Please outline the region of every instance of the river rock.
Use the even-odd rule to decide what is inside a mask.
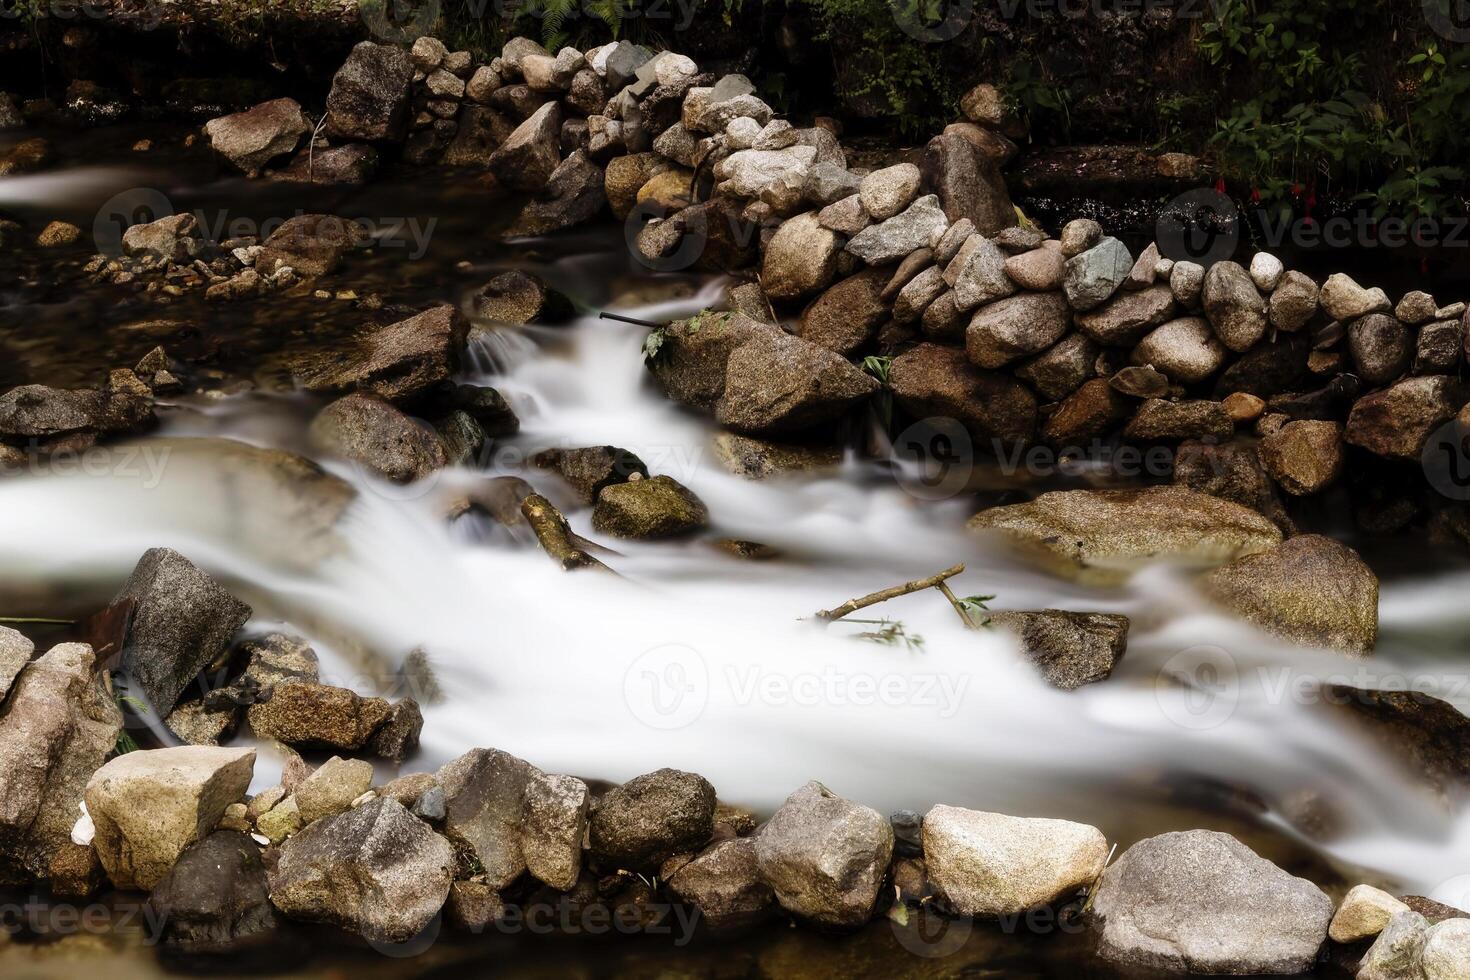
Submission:
[[[787,473],[835,469],[842,462],[842,451],[836,446],[808,446],[773,442],[721,431],[712,438],[712,447],[718,460],[727,471],[748,479],[759,480]]]
[[[666,475],[608,485],[600,491],[591,517],[595,530],[615,537],[644,540],[682,536],[707,527],[709,520],[708,509],[699,498],[681,484]]]
[[[733,352],[747,342],[767,346],[776,343],[780,327],[739,313],[705,314],[673,322],[664,328],[658,355],[646,363],[668,397],[676,402],[706,411],[712,411],[724,392],[728,362]]]
[[[1329,936],[1334,942],[1346,944],[1354,943],[1379,935],[1394,916],[1402,912],[1410,911],[1408,906],[1391,895],[1371,885],[1360,884],[1353,887],[1343,899],[1329,926]]]
[[[1419,980],[1427,975],[1421,966],[1430,926],[1424,916],[1412,911],[1403,911],[1392,917],[1361,959],[1356,976],[1360,980]]]
[[[34,652],[34,644],[21,633],[9,627],[0,626],[0,704],[3,704],[6,695],[17,677],[30,660]]]
[[[333,756],[303,780],[294,790],[297,811],[304,825],[344,812],[360,797],[372,787],[374,772],[372,764],[362,760],[351,760]]]
[[[1291,876],[1226,833],[1198,830],[1163,834],[1135,844],[1104,872],[1092,907],[1101,922],[1099,954],[1120,968],[1203,974],[1298,974],[1310,970],[1325,939],[1333,910],[1332,901],[1311,882]]]
[[[200,233],[196,216],[190,213],[165,216],[154,221],[132,225],[123,232],[122,239],[123,251],[130,256],[153,256],[164,262],[187,262],[198,252],[200,245]]]
[[[356,45],[343,65],[334,76],[326,104],[327,115],[324,133],[330,139],[373,142],[393,142],[403,139],[408,123],[410,90],[414,72],[412,61],[407,51],[395,45],[363,41]]]
[[[309,434],[313,443],[321,448],[366,467],[369,471],[397,483],[409,483],[424,477],[448,464],[448,455],[442,440],[432,426],[406,415],[384,400],[368,394],[355,393],[334,401],[321,410],[311,424]]]
[[[850,357],[869,344],[888,315],[888,306],[881,295],[889,277],[883,269],[865,269],[836,283],[811,302],[802,313],[798,334],[804,339],[846,357]]]
[[[538,198],[527,202],[505,234],[509,236],[541,236],[588,221],[601,212],[606,202],[603,170],[581,149],[576,149],[560,162],[549,176]]]
[[[423,725],[422,709],[414,698],[405,697],[392,705],[387,718],[372,735],[367,747],[371,754],[394,763],[401,763],[418,747]]]
[[[1101,875],[1108,851],[1107,841],[1097,828],[1062,820],[1021,818],[937,804],[924,816],[922,827],[924,857],[930,881],[960,915],[992,917],[1016,915],[1034,907],[1060,901]]]
[[[509,885],[527,869],[521,840],[527,785],[539,771],[529,764],[501,750],[476,748],[438,769],[437,779],[444,792],[445,808],[443,831],[459,852],[470,857],[485,881],[497,890]]]
[[[347,251],[367,244],[369,237],[365,228],[357,221],[326,214],[295,215],[285,221],[267,237],[253,267],[260,276],[269,276],[288,266],[299,276],[322,276],[335,271]]]
[[[271,902],[290,918],[336,925],[377,941],[406,942],[426,928],[443,907],[449,893],[454,857],[449,842],[391,798],[381,797],[307,827],[281,846],[278,862],[268,875]]]
[[[1408,369],[1412,352],[1412,343],[1408,329],[1392,316],[1376,313],[1367,315],[1349,324],[1347,330],[1348,349],[1360,378],[1371,387],[1394,381]]]
[[[978,233],[970,236],[944,270],[943,280],[954,288],[956,307],[963,311],[1012,295],[1017,289],[1005,273],[1006,255],[995,243]]]
[[[269,901],[266,873],[259,846],[245,833],[225,830],[214,832],[187,847],[169,872],[159,882],[148,898],[148,915],[162,926],[162,941],[184,952],[215,955],[237,953],[245,943],[267,940],[278,928],[275,912]]]
[[[213,149],[248,176],[254,177],[272,160],[294,151],[301,137],[313,129],[295,99],[280,98],[260,104],[246,111],[213,119],[206,123],[204,129]]]
[[[891,825],[878,811],[839,797],[820,783],[813,780],[791,795],[755,838],[757,862],[761,878],[771,887],[780,905],[790,913],[823,926],[843,928],[858,927],[869,920],[892,855],[895,839]]]
[[[1335,273],[1326,279],[1319,292],[1319,303],[1330,319],[1345,323],[1373,313],[1389,313],[1393,306],[1380,288],[1366,289],[1344,273]]]
[[[561,162],[560,149],[561,110],[556,102],[547,102],[521,123],[486,161],[486,166],[502,186],[529,194],[540,194]]]
[[[1059,689],[1070,690],[1106,679],[1125,653],[1130,622],[1127,616],[1101,613],[1081,613],[1050,609],[1031,612],[1002,611],[988,614],[991,624],[1015,635],[1020,642],[1022,651],[1048,682]]]
[[[1420,957],[1420,966],[1427,980],[1464,980],[1470,976],[1470,919],[1456,918],[1434,924],[1428,930]]]
[[[93,844],[110,880],[119,888],[149,890],[161,881],[188,845],[207,836],[219,821],[227,806],[245,799],[254,769],[255,750],[204,746],[185,746],[152,750],[137,750],[114,758],[95,773],[85,787],[86,810],[97,828]]]
[[[864,208],[858,195],[852,194],[824,207],[818,212],[818,221],[823,227],[843,235],[855,235],[871,224],[872,220]]]
[[[974,366],[960,350],[924,342],[894,358],[890,366],[889,385],[898,406],[914,419],[937,418],[958,420],[979,447],[993,448],[992,441],[999,441],[1003,447],[1027,442],[1034,433],[1037,415],[1036,397],[1023,385],[1002,373],[982,370]]]
[[[61,389],[40,385],[22,385],[0,395],[0,439],[14,443],[54,440],[81,434],[107,435],[143,429],[155,422],[152,398],[136,390],[132,384],[110,384],[106,389]]]
[[[716,802],[715,791],[709,782],[696,774],[665,768],[633,779],[608,791],[594,804],[589,825],[590,854],[605,868],[637,871],[657,868],[664,860],[676,854],[697,851],[707,843],[712,833]]]
[[[84,644],[59,644],[20,671],[0,711],[0,882],[18,884],[29,878],[49,878],[53,860],[67,848],[88,780],[114,748],[123,719],[114,699],[100,682],[92,649]]]
[[[1087,311],[1100,306],[1113,296],[1131,271],[1133,260],[1123,243],[1109,236],[1087,249],[1069,258],[1066,263],[1063,287],[1068,302],[1076,311]],[[1064,229],[1062,241],[1065,253],[1068,240]]]
[[[407,319],[364,332],[339,347],[327,348],[315,357],[301,361],[296,366],[302,386],[312,391],[332,393],[355,391],[373,394],[391,402],[411,399],[449,380],[458,367],[467,332],[466,322],[455,307],[443,303]]]
[[[639,457],[627,450],[612,446],[598,446],[568,449],[552,449],[541,451],[530,458],[533,466],[555,471],[569,484],[581,502],[588,505],[595,504],[601,491],[608,486],[623,483],[635,478],[646,478],[650,475],[647,467]]]
[[[724,390],[715,408],[715,420],[734,431],[754,435],[777,435],[796,432],[835,421],[879,389],[878,382],[838,354],[777,330],[742,344],[731,353],[726,366]]]
[[[811,295],[827,287],[836,276],[841,237],[821,225],[816,213],[810,212],[785,221],[767,243],[762,268],[762,282],[771,300],[794,300]]]
[[[1378,625],[1378,580],[1352,549],[1321,535],[1298,535],[1267,551],[1246,555],[1207,574],[1202,589],[1215,601],[1260,628],[1297,644],[1322,647],[1356,655],[1368,655],[1376,644]]]
[[[1152,397],[1143,403],[1124,429],[1125,438],[1144,442],[1201,439],[1227,440],[1234,432],[1234,423],[1220,402],[1195,399],[1172,401]]]
[[[717,842],[667,878],[669,887],[679,899],[694,906],[712,929],[718,930],[751,924],[765,918],[775,904],[774,892],[760,877],[756,843],[751,837],[739,837]]]
[[[132,611],[122,652],[122,670],[161,717],[167,716],[188,684],[226,650],[235,632],[250,618],[251,610],[181,554],[166,548],[153,548],[143,554],[129,578],[110,605],[132,602]]]
[[[1078,447],[1111,431],[1117,423],[1127,418],[1133,409],[1133,403],[1116,389],[1107,379],[1097,378],[1084,383],[1062,401],[1052,412],[1042,429],[1042,437],[1045,442],[1060,450]]]
[[[1167,322],[1176,310],[1173,294],[1168,287],[1160,285],[1138,291],[1122,293],[1105,305],[1077,315],[1077,325],[1101,344],[1108,346],[1130,346],[1137,343],[1150,329]]]
[[[1049,240],[1037,248],[1010,256],[1005,260],[1004,270],[1007,276],[1023,289],[1041,292],[1057,290],[1062,287],[1065,271],[1066,258],[1062,253],[1059,241]]]
[[[549,775],[534,770],[526,782],[523,805],[521,839],[522,854],[529,872],[547,885],[562,891],[573,889],[581,870],[583,841],[587,833],[590,798],[588,787],[581,780],[565,775]]]
[[[1268,306],[1270,323],[1278,329],[1290,332],[1302,329],[1314,316],[1318,307],[1319,290],[1314,280],[1300,272],[1292,271],[1286,273],[1280,282],[1271,293]]]
[[[510,325],[521,325],[559,319],[571,313],[571,302],[562,294],[554,290],[539,278],[519,270],[513,270],[495,276],[473,296],[473,308],[476,317]]]
[[[932,302],[924,311],[921,321],[921,328],[925,337],[938,342],[952,343],[962,340],[967,324],[963,313],[957,308],[954,290],[947,290]]]
[[[1207,321],[1200,317],[1184,317],[1166,322],[1149,332],[1132,352],[1130,359],[1132,364],[1153,366],[1174,381],[1183,384],[1195,384],[1205,380],[1217,371],[1224,362],[1225,352]]]
[[[1071,334],[1048,349],[1015,369],[1016,376],[1027,382],[1046,399],[1062,400],[1094,376],[1095,366],[1100,350],[1093,340],[1080,332]]]
[[[288,745],[342,751],[358,751],[368,744],[373,735],[388,719],[391,711],[389,703],[381,698],[366,698],[349,689],[327,685],[293,682],[275,685],[267,698],[251,705],[247,710],[248,721],[257,735],[274,738]]]
[[[872,220],[881,222],[895,216],[909,206],[918,195],[920,186],[920,172],[918,167],[910,163],[902,163],[874,171],[862,179],[859,188],[859,199]]]
[[[1415,348],[1412,370],[1416,375],[1458,373],[1463,354],[1466,329],[1462,320],[1445,320],[1423,325],[1420,329]]]
[[[1345,451],[1341,426],[1335,422],[1316,420],[1296,420],[1288,423],[1262,439],[1259,448],[1262,465],[1283,489],[1294,497],[1315,494],[1337,480],[1345,469]]]
[[[1454,417],[1470,397],[1470,389],[1454,377],[1433,375],[1405,379],[1384,390],[1373,392],[1359,399],[1353,406],[1348,418],[1345,434],[1346,441],[1383,457],[1418,462],[1430,435],[1440,426]]]
[[[962,133],[947,130],[929,140],[920,161],[924,187],[932,189],[945,215],[953,222],[969,220],[980,234],[991,236],[1017,224],[1017,216],[998,162],[993,154],[979,147]]]
[[[1136,567],[1150,560],[1170,559],[1200,564],[1217,564],[1238,557],[1269,550],[1281,541],[1280,531],[1266,518],[1240,505],[1177,487],[1156,487],[1137,490],[1073,490],[1046,493],[1027,503],[996,507],[980,512],[967,524],[973,531],[998,531],[1048,568],[1066,577],[1106,584],[1125,580]]]
[[[866,228],[851,239],[845,247],[848,252],[870,265],[879,266],[897,261],[917,249],[925,247],[946,229],[949,222],[939,204],[938,198],[931,194],[919,198],[900,214]]]
[[[930,266],[913,279],[900,290],[895,300],[893,310],[893,320],[900,324],[911,324],[919,320],[931,304],[948,290],[942,273],[938,266]],[[948,293],[952,296],[958,297],[958,290]]]
[[[1225,443],[1186,441],[1180,445],[1175,455],[1173,481],[1175,485],[1234,502],[1263,514],[1285,533],[1291,533],[1295,530],[1281,503],[1274,486],[1261,465],[1255,448],[1234,441]]]
[[[1266,306],[1249,273],[1237,263],[1230,261],[1220,261],[1211,266],[1204,278],[1202,297],[1205,314],[1226,347],[1235,352],[1243,352],[1254,346],[1264,335],[1266,327]]]
[[[1069,220],[1062,228],[1059,239],[1064,256],[1070,258],[1077,256],[1099,244],[1102,240],[1104,233],[1101,224],[1092,219],[1083,218]]]
[[[999,300],[979,309],[971,320],[966,332],[966,352],[973,362],[983,368],[999,368],[1019,358],[1044,350],[1062,338],[1068,332],[1070,315],[1067,303],[1060,292],[1046,293],[1025,293]]]

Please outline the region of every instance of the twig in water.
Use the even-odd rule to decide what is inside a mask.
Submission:
[[[849,600],[832,609],[818,611],[814,617],[827,623],[841,619],[863,608],[904,595],[932,588],[940,589],[960,616],[962,622],[967,628],[974,629],[976,625],[968,613],[945,584],[946,580],[964,572],[965,566],[961,563],[929,577],[912,581]]]
[[[537,494],[530,494],[520,503],[521,512],[533,530],[543,550],[565,570],[593,568],[611,572],[610,568],[582,548],[564,516],[545,498]]]
[[[1116,841],[1110,849],[1104,863],[1104,868],[1090,884],[1088,888],[1087,898],[1078,915],[1085,916],[1090,910],[1097,892],[1097,888],[1103,873],[1111,862],[1117,849]]]
[[[666,326],[666,324],[625,316],[618,314],[603,311],[599,313],[599,319],[605,319],[628,323],[653,328],[661,328]]]

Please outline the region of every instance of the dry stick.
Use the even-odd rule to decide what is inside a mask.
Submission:
[[[973,628],[970,619],[953,595],[944,584],[946,580],[963,572],[966,566],[958,564],[935,575],[878,591],[846,602],[830,610],[823,610],[816,613],[815,618],[828,622],[840,619],[860,609],[904,595],[930,588],[940,588],[955,607],[967,627]]]
[[[960,617],[967,629],[978,629],[979,625],[974,620],[968,611],[945,582],[941,581],[935,584],[935,588],[942,593]]]
[[[577,540],[564,516],[545,498],[537,494],[530,494],[520,504],[521,513],[530,525],[544,551],[565,570],[593,568],[611,572],[610,568],[578,546]]]
[[[755,276],[756,281],[761,291],[762,297],[766,302],[771,318],[771,323],[778,326],[780,325],[780,321],[775,312],[774,307],[766,292],[761,275],[757,272]]]

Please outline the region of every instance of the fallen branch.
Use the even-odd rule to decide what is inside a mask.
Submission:
[[[580,539],[572,532],[566,519],[547,499],[537,494],[529,494],[520,504],[521,512],[534,532],[543,550],[565,570],[593,568],[611,572],[609,567],[580,547]]]
[[[901,596],[933,588],[942,592],[954,608],[967,628],[972,629],[977,628],[968,613],[946,584],[946,580],[961,573],[966,569],[962,563],[930,576],[885,589],[857,598],[851,599],[832,609],[818,611],[814,617],[827,623],[835,621],[866,607]]]

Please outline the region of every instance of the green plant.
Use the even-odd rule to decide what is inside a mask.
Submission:
[[[993,600],[997,597],[993,595],[975,595],[962,598],[958,601],[966,614],[979,627],[989,627],[992,622],[987,614],[989,611],[988,602]]]
[[[913,652],[921,652],[924,645],[923,636],[908,632],[903,622],[885,618],[876,620],[847,618],[839,622],[875,625],[878,629],[856,633],[855,637],[884,645],[895,646],[902,645]]]

